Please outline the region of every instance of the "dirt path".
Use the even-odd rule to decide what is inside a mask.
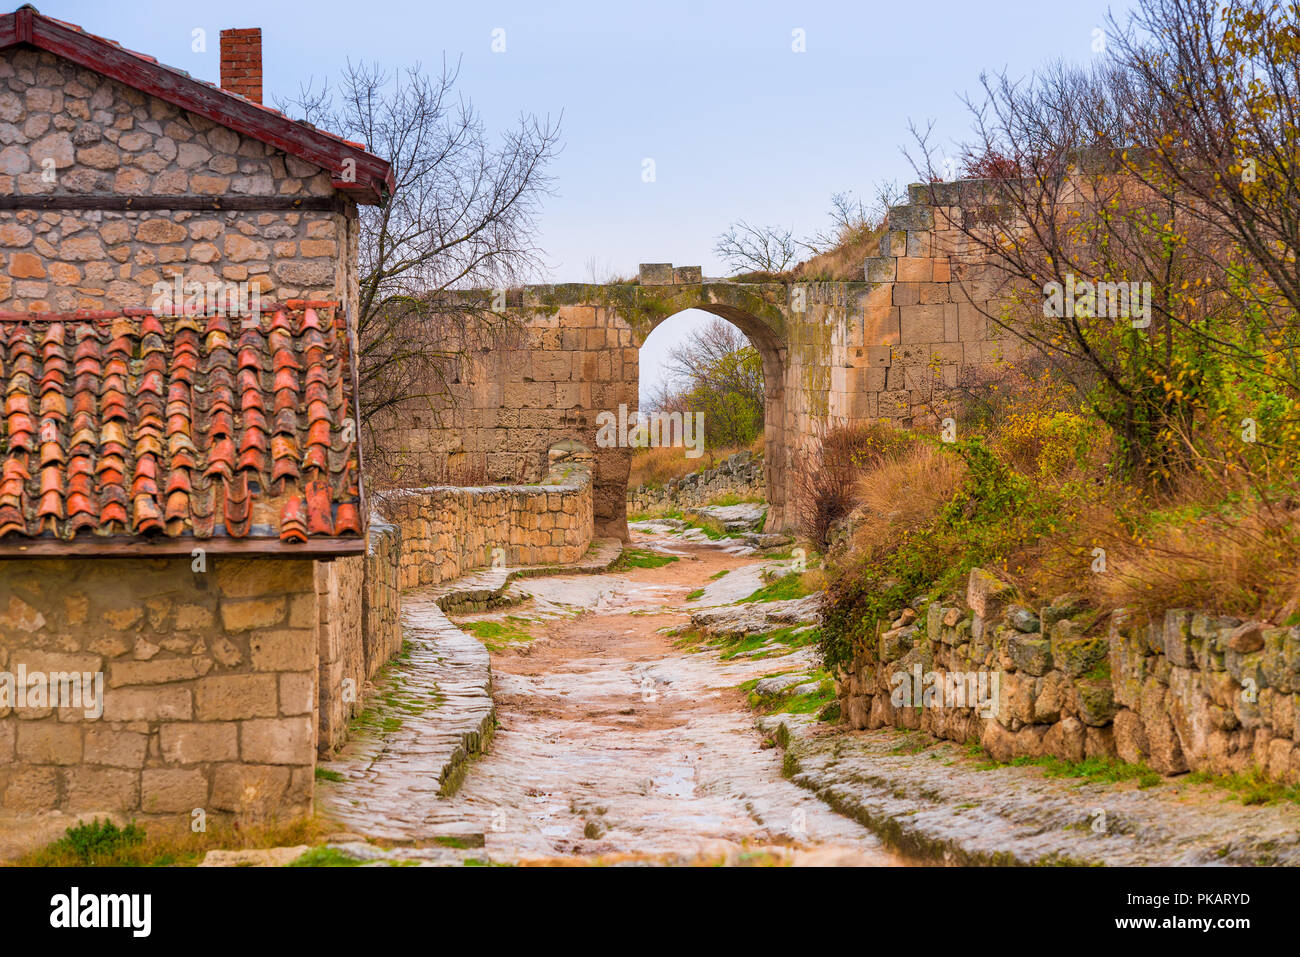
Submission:
[[[777,858],[797,863],[889,864],[898,862],[866,828],[837,814],[781,775],[782,752],[765,744],[737,685],[772,671],[772,663],[749,659],[722,660],[712,652],[692,653],[675,647],[663,630],[686,625],[692,606],[685,597],[725,570],[742,580],[756,571],[756,559],[729,554],[716,545],[673,543],[680,560],[659,568],[636,568],[616,573],[529,580],[521,586],[535,597],[519,606],[490,614],[455,617],[465,627],[486,619],[527,630],[534,640],[490,641],[498,724],[490,750],[472,761],[461,789],[450,799],[429,794],[427,787],[410,791],[428,834],[483,834],[483,855],[493,861],[647,858],[672,862]]]

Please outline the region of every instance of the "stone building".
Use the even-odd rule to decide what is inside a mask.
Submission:
[[[310,807],[316,752],[336,740],[353,690],[374,670],[361,643],[361,589],[368,515],[361,479],[355,400],[358,204],[383,204],[393,182],[389,164],[366,149],[261,106],[260,30],[222,34],[222,89],[25,7],[0,18],[0,622],[0,813],[110,811],[155,814],[298,812]]]

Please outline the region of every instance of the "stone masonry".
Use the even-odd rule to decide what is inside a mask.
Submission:
[[[1274,627],[1175,608],[1157,620],[1141,623],[1122,610],[1100,621],[1079,595],[1063,595],[1035,611],[1015,604],[1013,589],[979,568],[971,572],[965,603],[933,603],[901,610],[899,617],[856,651],[853,661],[836,676],[844,719],[854,728],[896,727],[921,730],[958,742],[978,741],[997,761],[1054,756],[1071,762],[1101,757],[1145,764],[1166,775],[1193,770],[1217,774],[1258,772],[1285,783],[1300,783],[1300,627]],[[911,674],[938,676],[938,682],[971,687],[970,675],[998,676],[992,713],[980,714],[969,697],[944,702],[897,698],[895,692]]]
[[[0,210],[0,310],[64,312],[79,309],[151,306],[154,284],[161,281],[248,282],[269,299],[324,298],[350,303],[355,316],[355,256],[344,255],[357,241],[355,207],[349,204],[337,212],[140,211]],[[316,166],[43,51],[0,50],[0,196],[57,193],[125,195],[327,197],[334,195],[329,174]]]
[[[95,720],[74,708],[0,708],[0,807],[7,811],[116,811],[187,816],[194,811],[255,817],[268,813],[302,813],[311,808],[316,742],[315,719],[319,618],[312,561],[210,557],[204,572],[194,572],[190,559],[30,560],[4,563],[0,585],[0,671],[104,673],[103,715]]]

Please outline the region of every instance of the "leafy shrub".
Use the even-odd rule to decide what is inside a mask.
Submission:
[[[145,839],[145,832],[132,821],[124,828],[120,828],[111,821],[96,819],[89,823],[82,823],[67,829],[66,834],[51,846],[53,853],[70,855],[77,863],[88,866],[114,856],[124,849],[141,844]]]

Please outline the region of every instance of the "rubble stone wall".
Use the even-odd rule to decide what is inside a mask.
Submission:
[[[739,452],[714,467],[694,472],[680,478],[670,480],[661,487],[640,486],[628,489],[628,513],[635,514],[666,509],[706,505],[724,496],[735,496],[745,499],[764,500],[766,493],[766,481],[761,457],[754,457],[748,452]]]
[[[56,208],[0,210],[0,310],[51,312],[122,307],[152,307],[155,282],[250,282],[268,299],[328,298],[356,305],[356,277],[349,272],[357,234],[355,206],[343,201],[339,211],[267,211],[119,210]],[[96,196],[265,197],[271,200],[336,196],[328,171],[43,51],[14,48],[0,52],[0,196],[72,195],[86,200]]]
[[[1192,770],[1220,774],[1258,770],[1277,781],[1300,782],[1300,630],[1179,609],[1169,610],[1160,621],[1140,622],[1123,610],[1101,618],[1078,595],[1064,595],[1035,611],[1014,603],[1011,589],[985,571],[973,570],[964,604],[932,603],[904,611],[836,677],[843,716],[855,728],[897,727],[921,730],[958,742],[978,741],[998,761],[1051,755],[1074,762],[1097,756],[1144,763],[1165,775]],[[900,699],[895,689],[954,686],[981,672],[997,676],[996,708],[981,713],[971,699]]]

